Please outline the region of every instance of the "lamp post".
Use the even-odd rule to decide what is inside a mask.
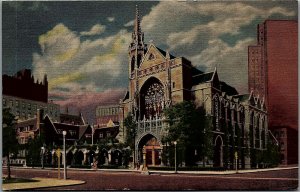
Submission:
[[[135,169],[135,163],[136,165],[135,160],[135,130],[133,129],[131,129],[131,134],[133,138],[133,166]]]
[[[91,125],[92,133],[92,146],[94,144],[93,140],[94,130],[94,125]]]
[[[65,137],[67,133],[66,131],[63,131],[63,148],[64,154],[63,158],[64,168],[64,178],[66,181],[67,176],[66,169],[66,150]]]
[[[45,149],[43,145],[41,148],[42,157],[41,158],[42,169],[44,169],[44,151]]]
[[[176,151],[177,153],[176,144],[177,146],[177,141],[174,141],[175,149],[175,173],[177,173],[177,156]]]

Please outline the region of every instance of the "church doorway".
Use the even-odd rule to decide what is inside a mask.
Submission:
[[[217,136],[215,141],[214,152],[214,167],[223,167],[223,142],[221,136]]]
[[[159,166],[161,163],[161,154],[162,148],[157,138],[151,134],[146,134],[140,141],[138,147],[138,161],[141,165],[145,163],[147,167],[148,166]]]

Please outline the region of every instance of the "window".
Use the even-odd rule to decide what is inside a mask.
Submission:
[[[284,137],[285,135],[284,131],[280,131],[280,137]]]
[[[175,82],[173,82],[172,85],[173,88],[175,88]]]
[[[10,101],[10,105],[12,108],[13,104],[13,101],[11,99]]]
[[[154,60],[155,58],[156,57],[152,54],[150,54],[148,58],[148,60]]]
[[[285,149],[284,142],[281,142],[280,144],[281,150],[284,150]]]
[[[103,133],[100,133],[99,136],[99,138],[103,138]]]
[[[18,106],[19,108],[19,101],[17,101],[15,103],[17,108]]]
[[[75,130],[69,130],[70,135],[73,136],[77,133],[76,132]]]
[[[112,133],[108,132],[106,133],[107,137],[110,137],[112,135],[110,134]]]
[[[162,85],[159,83],[152,83],[147,89],[145,93],[145,116],[148,119],[155,116],[156,115],[160,116],[160,115],[162,112],[164,105],[164,90],[163,85]]]
[[[28,104],[28,110],[31,110],[31,104]]]

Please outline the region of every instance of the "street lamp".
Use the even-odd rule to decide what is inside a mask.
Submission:
[[[42,157],[41,158],[42,169],[44,169],[44,151],[45,149],[43,145],[41,148]]]
[[[92,146],[94,144],[93,140],[94,130],[94,125],[92,123],[91,127],[92,131]]]
[[[134,129],[129,130],[131,131],[131,134],[133,138],[133,165],[135,169],[135,133]]]
[[[66,173],[67,175],[66,170],[66,150],[65,137],[67,133],[66,131],[63,131],[63,148],[64,154],[63,158],[64,168],[64,177],[65,181],[67,177]]]
[[[175,173],[177,173],[177,158],[176,149],[177,141],[174,141],[175,149]]]

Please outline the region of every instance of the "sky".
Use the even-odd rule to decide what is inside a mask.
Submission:
[[[2,3],[2,73],[12,75],[24,68],[32,69],[35,78],[41,79],[47,73],[49,84],[49,98],[62,106],[71,105],[78,108],[104,102],[115,102],[124,95],[128,85],[128,47],[131,40],[136,4],[140,9],[141,29],[145,34],[145,43],[152,41],[158,47],[169,51],[172,55],[186,58],[191,61],[194,66],[205,72],[211,71],[216,67],[221,80],[233,86],[241,93],[247,93],[248,72],[247,53],[248,46],[256,44],[256,34],[257,25],[267,19],[298,19],[298,7],[296,1],[216,1],[212,2],[202,1],[146,1],[121,1],[117,2],[105,1],[61,1],[42,1],[24,2],[8,1]]]

